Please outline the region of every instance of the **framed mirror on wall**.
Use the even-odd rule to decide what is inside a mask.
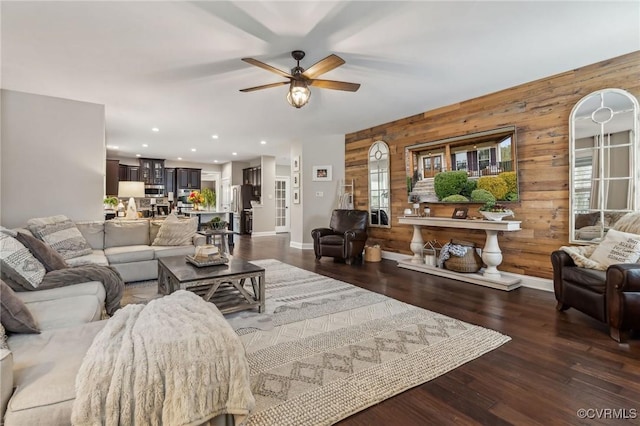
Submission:
[[[638,100],[625,90],[609,88],[594,92],[581,99],[573,108],[569,118],[570,187],[569,242],[574,243],[598,243],[616,222],[627,213],[638,209],[640,200],[640,164],[638,130],[638,117],[639,109]]]
[[[391,215],[390,200],[390,193],[389,150],[388,146],[385,142],[380,140],[373,143],[369,150],[368,162],[369,190],[369,226],[390,228],[390,219]]]

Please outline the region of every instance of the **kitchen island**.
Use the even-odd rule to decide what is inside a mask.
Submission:
[[[240,230],[233,230],[233,212],[227,211],[193,210],[187,210],[182,212],[185,216],[198,217],[198,230],[202,229],[202,224],[211,221],[215,217],[219,217],[228,223],[228,230],[233,232],[228,234],[228,238],[229,246],[233,246],[234,242],[234,233]]]

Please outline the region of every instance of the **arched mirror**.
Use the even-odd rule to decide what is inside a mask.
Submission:
[[[375,141],[370,148],[368,160],[369,178],[369,226],[390,228],[390,187],[389,164],[389,149],[387,144],[383,141]]]
[[[639,107],[637,99],[626,91],[619,89],[604,89],[590,94],[579,101],[574,107],[570,116],[570,234],[569,239],[571,243],[598,243],[608,230],[626,213],[638,209],[640,197],[640,164],[638,130],[638,119]]]

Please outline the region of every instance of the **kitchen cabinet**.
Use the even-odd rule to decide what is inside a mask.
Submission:
[[[164,177],[165,193],[166,197],[171,191],[175,196],[176,190],[176,168],[164,168]]]
[[[156,159],[143,158],[139,160],[140,173],[140,177],[142,181],[146,184],[153,185],[164,185],[164,160]]]
[[[116,198],[118,194],[119,178],[119,168],[120,170],[119,160],[106,160],[106,181],[105,194],[108,196],[116,196]]]
[[[176,168],[176,181],[177,189],[200,189],[201,183],[201,169],[181,168]]]
[[[119,164],[118,173],[118,180],[121,181],[127,181],[129,180],[128,175],[128,166],[123,164]]]
[[[248,184],[253,186],[253,197],[257,199],[261,198],[261,167],[253,167],[249,168],[243,169],[243,183]]]
[[[128,181],[141,181],[140,167],[138,166],[127,166],[127,171]]]

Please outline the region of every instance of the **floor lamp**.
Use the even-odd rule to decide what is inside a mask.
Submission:
[[[137,209],[136,205],[135,198],[144,198],[145,194],[144,187],[144,182],[130,181],[125,181],[123,182],[119,182],[118,197],[123,198],[130,197],[127,207],[126,219],[138,219]]]

